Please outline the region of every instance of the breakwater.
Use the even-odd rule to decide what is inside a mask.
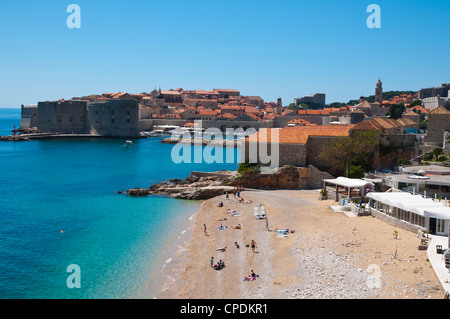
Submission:
[[[64,134],[42,133],[36,133],[34,134],[21,134],[4,136],[0,136],[0,141],[19,141],[42,140],[59,140],[82,139],[136,139],[145,138],[147,137],[137,136],[128,137],[126,136],[105,136],[93,134]]]

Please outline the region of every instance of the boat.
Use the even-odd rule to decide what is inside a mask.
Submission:
[[[127,140],[125,143],[127,146],[132,145],[132,141],[131,140]]]

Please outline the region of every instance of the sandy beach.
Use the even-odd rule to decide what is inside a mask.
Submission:
[[[318,201],[319,190],[244,190],[241,195],[250,204],[238,203],[232,195],[226,200],[225,195],[207,200],[193,219],[189,240],[184,241],[187,246],[181,258],[171,272],[172,283],[166,283],[164,290],[156,298],[213,299],[279,298],[284,299],[296,298],[333,299],[364,299],[368,298],[387,299],[442,299],[445,293],[441,286],[427,257],[426,251],[418,251],[420,241],[416,234],[394,227],[371,216],[350,218],[343,213],[334,212],[329,206],[337,204],[331,200]],[[266,220],[254,219],[254,207],[261,204],[265,207],[269,230],[266,230]],[[211,268],[211,256],[216,264],[220,260],[225,261],[225,268],[218,270]],[[295,231],[281,238],[275,229],[287,229]],[[259,276],[253,281],[243,281],[252,271]],[[237,209],[238,216],[227,213],[227,209]],[[250,245],[253,239],[257,244],[254,252]],[[224,207],[217,207],[220,200],[224,203]],[[226,247],[224,253],[216,249]],[[232,229],[239,224],[243,229]],[[222,225],[227,228],[221,230],[216,229]],[[398,231],[398,236],[394,239],[394,231]],[[203,230],[206,224],[206,236]]]

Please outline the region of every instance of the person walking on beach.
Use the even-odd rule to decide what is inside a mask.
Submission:
[[[204,226],[204,234],[207,235],[207,228],[205,223]]]
[[[226,193],[226,199],[228,200],[229,199],[228,190]]]
[[[256,244],[256,243],[253,239],[251,242],[251,247],[253,252],[255,252]]]
[[[211,257],[210,263],[211,261],[211,267],[213,267],[214,263],[214,257]]]
[[[266,217],[266,223],[265,230],[269,231],[269,227],[268,220]]]

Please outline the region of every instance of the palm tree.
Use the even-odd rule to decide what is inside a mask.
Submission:
[[[443,150],[439,148],[435,148],[432,152],[433,157],[435,161],[438,161],[439,156],[443,154]]]

